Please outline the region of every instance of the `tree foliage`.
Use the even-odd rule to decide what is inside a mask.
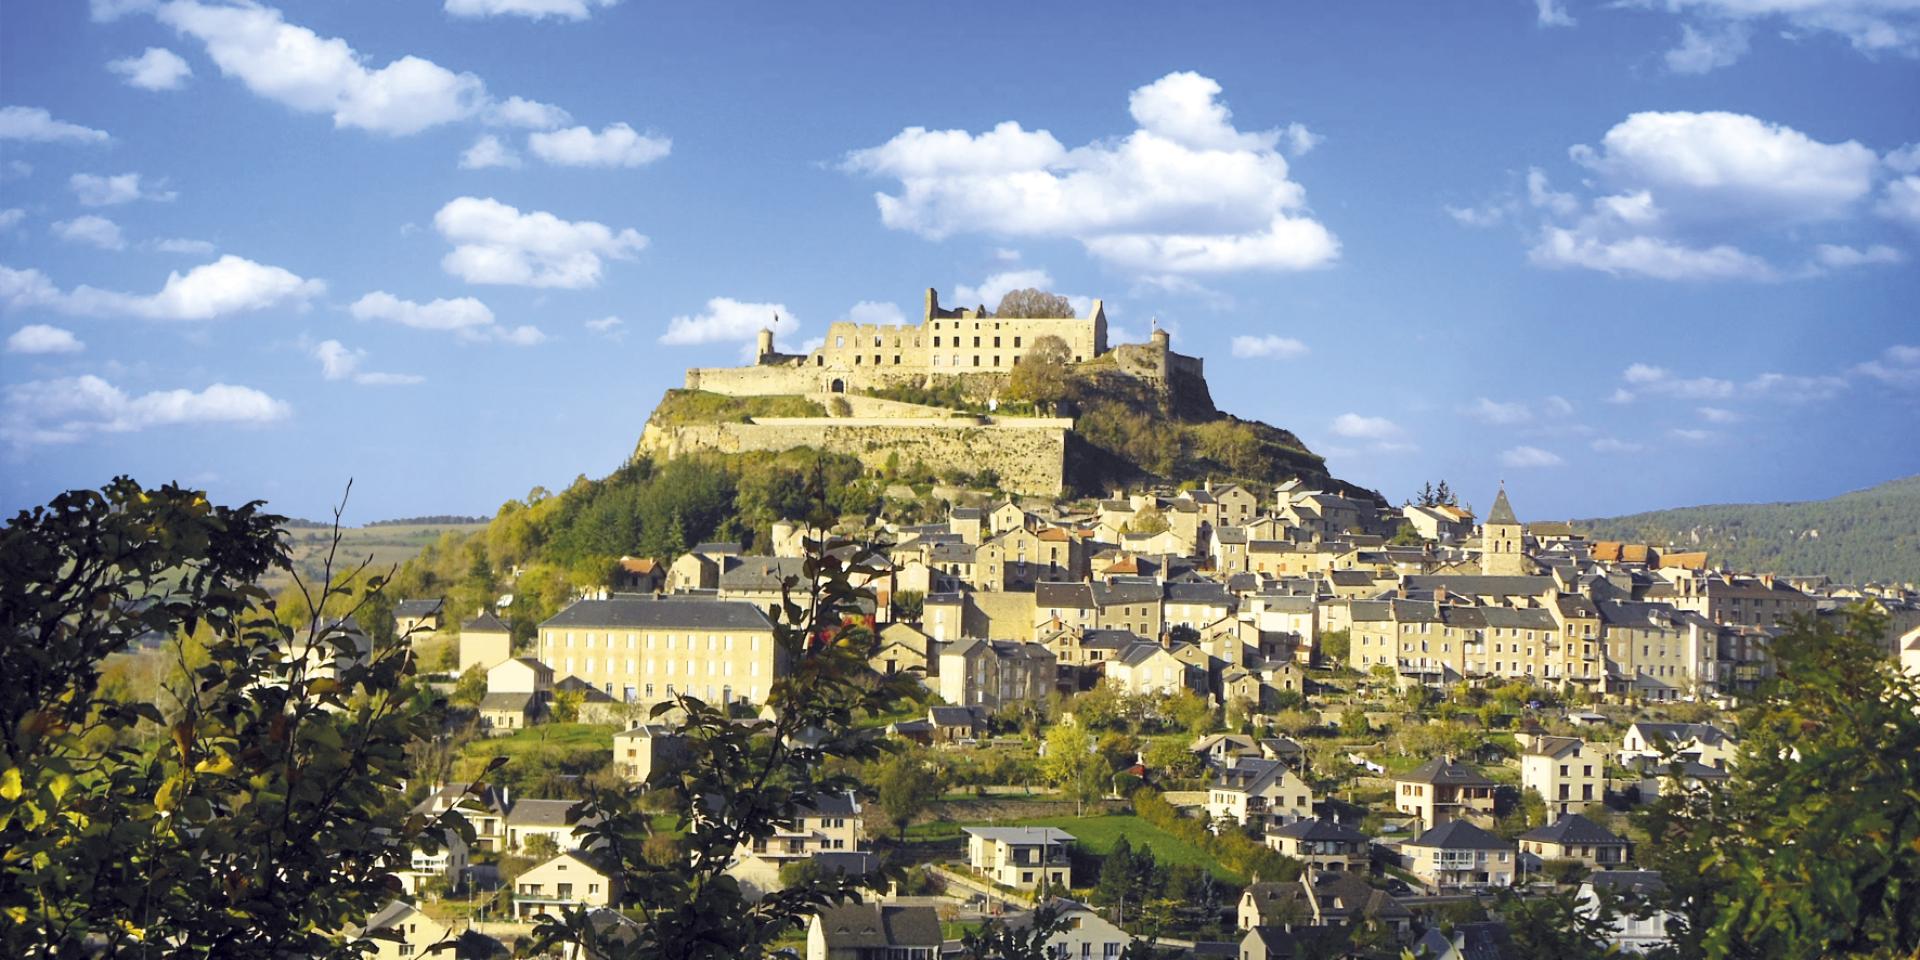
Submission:
[[[580,809],[583,820],[597,820],[585,840],[602,844],[622,876],[636,924],[610,923],[576,907],[537,926],[532,950],[570,944],[597,958],[759,958],[821,906],[858,896],[863,879],[834,874],[748,902],[740,884],[724,872],[742,845],[766,839],[822,799],[864,789],[853,771],[893,749],[876,728],[855,726],[856,718],[886,715],[908,698],[917,681],[909,674],[877,678],[865,667],[875,641],[855,617],[873,591],[852,584],[878,573],[877,554],[853,542],[809,542],[802,574],[789,580],[775,626],[775,643],[787,666],[768,694],[766,718],[741,723],[719,707],[683,694],[654,708],[656,713],[680,712],[687,757],[676,773],[653,788],[670,796],[671,831],[680,834],[680,857],[663,865],[647,855],[657,816],[624,786],[590,785]]]
[[[390,898],[388,864],[404,861],[416,841],[431,849],[448,825],[408,815],[398,787],[408,772],[407,746],[437,734],[442,708],[412,685],[413,662],[405,643],[361,639],[350,618],[382,579],[334,573],[305,598],[310,616],[297,628],[276,617],[273,601],[254,583],[288,562],[281,524],[257,502],[234,508],[211,505],[201,493],[171,485],[150,491],[122,477],[99,491],[72,491],[9,521],[0,538],[0,738],[0,954],[15,957],[102,955],[260,957],[357,955],[345,933]],[[108,654],[150,641],[171,649],[177,671],[164,707],[102,688],[100,663]]]
[[[1012,399],[1030,402],[1045,410],[1069,396],[1071,372],[1068,365],[1072,359],[1071,348],[1062,338],[1052,335],[1044,335],[1037,338],[1020,358],[1009,376],[1008,392]]]
[[[1879,651],[1884,618],[1856,607],[1843,624],[1798,617],[1772,644],[1780,675],[1739,716],[1742,739],[1725,788],[1665,796],[1651,809],[1645,855],[1668,883],[1666,905],[1684,918],[1678,944],[1683,955],[1710,958],[1812,957],[1904,958],[1920,947],[1920,679],[1904,673]]]
[[[1005,293],[994,311],[994,316],[1000,318],[1035,319],[1069,319],[1075,317],[1075,312],[1069,300],[1064,296],[1031,288],[1023,288]]]

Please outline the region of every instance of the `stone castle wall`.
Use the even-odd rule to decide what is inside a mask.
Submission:
[[[964,416],[915,418],[879,416],[835,418],[761,418],[749,423],[723,423],[668,427],[648,425],[640,443],[640,453],[672,457],[703,451],[725,453],[774,452],[805,446],[854,457],[870,468],[883,468],[894,454],[903,469],[917,462],[936,471],[955,469],[971,474],[990,467],[999,474],[1002,488],[1022,494],[1060,496],[1065,490],[1066,439],[1072,420],[1041,418],[999,418]]]

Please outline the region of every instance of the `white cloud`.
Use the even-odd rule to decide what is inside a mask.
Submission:
[[[1299,122],[1290,122],[1284,131],[1285,137],[1288,144],[1289,152],[1296,156],[1302,156],[1310,152],[1325,140],[1324,136],[1315,133]]]
[[[39,270],[16,270],[0,265],[0,300],[12,307],[42,307],[70,314],[94,316],[123,315],[166,321],[210,320],[240,313],[287,305],[301,307],[325,291],[324,281],[301,278],[284,268],[257,263],[231,254],[183,273],[171,272],[161,290],[151,295],[136,295],[81,286],[62,292]]]
[[[10,229],[23,221],[25,217],[25,210],[18,208],[0,209],[0,233]]]
[[[1022,257],[1021,251],[1017,249],[1007,248],[996,248],[993,252],[994,259],[1004,262],[1018,262]]]
[[[1269,334],[1261,336],[1238,335],[1232,338],[1231,351],[1233,356],[1241,358],[1260,358],[1293,359],[1310,353],[1308,346],[1296,339]]]
[[[1920,227],[1920,175],[1908,175],[1888,182],[1881,199],[1875,204],[1875,212],[1884,217],[1901,221],[1912,226]]]
[[[460,169],[482,169],[498,167],[511,168],[519,168],[522,162],[520,157],[497,136],[490,134],[483,134],[462,155],[459,165]]]
[[[1691,428],[1672,428],[1666,434],[1673,439],[1688,443],[1697,444],[1705,443],[1715,438],[1717,434],[1707,430]]]
[[[1878,358],[1858,365],[1855,369],[1855,373],[1875,379],[1889,386],[1908,388],[1920,387],[1920,346],[1906,345],[1895,345],[1885,349]]]
[[[1808,375],[1765,372],[1742,381],[1713,377],[1681,377],[1664,368],[1636,362],[1623,371],[1623,378],[1633,389],[1616,391],[1614,402],[1629,403],[1645,395],[1691,401],[1766,400],[1790,403],[1799,403],[1832,398],[1847,387],[1845,377],[1830,375]]]
[[[1448,204],[1443,206],[1443,210],[1452,218],[1463,226],[1476,227],[1488,227],[1496,225],[1504,220],[1510,212],[1509,207],[1503,204],[1493,204],[1481,207],[1459,207]]]
[[[158,0],[90,0],[89,4],[91,19],[96,22],[110,22],[128,13],[149,11],[157,4]]]
[[[1743,245],[1756,239],[1799,244],[1809,223],[1853,224],[1864,210],[1881,168],[1881,158],[1857,141],[1825,143],[1791,128],[1734,112],[1638,112],[1612,127],[1596,146],[1575,145],[1568,155],[1587,172],[1588,199],[1551,189],[1544,171],[1528,171],[1527,198],[1541,219],[1528,259],[1540,266],[1585,268],[1619,275],[1668,280],[1776,280],[1817,275],[1822,269],[1781,268]],[[1455,216],[1470,223],[1478,217],[1470,211]],[[1823,254],[1813,249],[1808,258],[1819,261]]]
[[[1605,453],[1635,453],[1644,449],[1642,444],[1626,441],[1611,437],[1602,437],[1594,440],[1589,444],[1590,448],[1596,452]]]
[[[330,339],[316,345],[311,352],[321,365],[323,377],[328,380],[352,379],[357,384],[378,386],[409,385],[423,382],[425,378],[418,375],[363,371],[359,369],[367,354],[364,350],[345,347],[340,341]]]
[[[1571,416],[1575,411],[1574,405],[1564,397],[1557,395],[1550,395],[1544,400],[1542,405],[1548,416],[1561,417]]]
[[[1696,411],[1702,419],[1710,423],[1725,424],[1738,422],[1744,419],[1740,414],[1724,408],[1709,406],[1696,407]]]
[[[84,344],[69,330],[45,324],[30,324],[22,327],[9,336],[6,342],[6,352],[20,354],[57,354],[76,353],[84,350]]]
[[[46,109],[20,106],[0,107],[0,140],[17,140],[37,142],[109,143],[112,138],[106,132],[53,118]]]
[[[1698,29],[1693,24],[1683,24],[1681,42],[1666,53],[1664,58],[1669,71],[1685,74],[1703,74],[1736,62],[1748,52],[1750,30],[1744,23],[1730,22],[1709,25]]]
[[[582,289],[599,285],[604,258],[631,259],[648,244],[647,238],[630,228],[616,231],[594,221],[569,222],[546,212],[523,213],[491,198],[460,197],[443,206],[435,215],[435,227],[455,248],[442,259],[443,270],[470,283]]]
[[[424,304],[399,298],[384,291],[376,291],[363,296],[349,307],[349,312],[358,320],[381,320],[423,330],[455,333],[460,339],[470,342],[499,342],[520,346],[529,346],[544,342],[546,335],[536,327],[525,325],[511,328],[498,324],[492,310],[476,298],[437,299]]]
[[[105,206],[122,204],[142,199],[164,202],[175,200],[178,193],[159,187],[150,188],[142,183],[143,177],[138,172],[109,176],[86,174],[74,174],[69,179],[69,186],[83,206]]]
[[[205,423],[262,424],[286,418],[292,412],[286,403],[253,388],[217,383],[199,391],[173,389],[131,396],[97,376],[86,376],[20,383],[6,386],[4,404],[0,404],[0,434],[17,447],[77,442],[95,434],[132,432],[158,426]]]
[[[626,333],[626,323],[621,317],[609,315],[605,317],[584,321],[583,326],[592,333],[610,340],[619,341],[624,340]]]
[[[639,167],[667,156],[671,149],[671,139],[640,134],[624,123],[613,123],[597,133],[584,126],[546,132],[536,132],[529,135],[528,146],[531,152],[549,164],[560,166],[618,168]]]
[[[520,16],[536,20],[551,17],[578,21],[589,17],[594,7],[611,7],[620,0],[445,0],[444,9],[448,14],[464,17]]]
[[[117,251],[125,248],[126,242],[118,225],[109,219],[94,215],[84,215],[70,220],[54,222],[51,226],[51,232],[60,239],[68,242],[83,243],[100,249]]]
[[[1468,415],[1485,423],[1496,425],[1514,425],[1528,422],[1533,419],[1533,412],[1525,402],[1498,402],[1486,397],[1479,397],[1462,411]]]
[[[1330,425],[1331,431],[1337,436],[1355,439],[1388,440],[1401,436],[1403,432],[1399,426],[1387,418],[1368,416],[1355,413],[1343,413],[1335,418]]]
[[[802,324],[782,303],[744,302],[725,297],[715,297],[707,301],[705,313],[671,317],[666,332],[659,337],[659,343],[670,345],[694,345],[710,343],[741,343],[744,357],[752,353],[759,330],[771,327],[776,333],[776,341],[783,350],[789,349],[790,337],[796,335]]]
[[[567,124],[571,119],[570,113],[560,107],[516,96],[512,96],[489,107],[486,116],[488,122],[497,125],[537,129],[550,129]]]
[[[904,313],[897,304],[890,302],[861,301],[849,308],[845,320],[860,325],[899,325],[906,323]]]
[[[1728,65],[1747,52],[1746,42],[1716,39],[1735,31],[1742,37],[1756,28],[1767,27],[1792,40],[1830,33],[1842,37],[1858,51],[1869,56],[1891,52],[1913,55],[1920,37],[1920,7],[1907,0],[1663,0],[1644,4],[1662,7],[1683,17],[1681,47],[1667,55],[1669,66],[1677,71],[1692,72]],[[1696,43],[1709,48],[1694,54],[1683,53]]]
[[[1855,266],[1895,264],[1903,262],[1906,258],[1898,249],[1884,245],[1875,245],[1862,249],[1844,245],[1820,244],[1815,247],[1815,260],[1820,266],[1833,269],[1842,269]]]
[[[168,49],[149,46],[142,55],[110,61],[107,66],[110,71],[123,77],[128,85],[145,90],[158,91],[179,89],[193,72],[185,60]]]
[[[1215,81],[1194,73],[1173,73],[1132,92],[1129,105],[1138,130],[1069,150],[1047,131],[1029,131],[1009,120],[982,134],[909,127],[882,145],[849,153],[843,169],[898,179],[901,191],[875,195],[883,224],[936,240],[965,230],[1009,236],[1074,238],[1098,259],[1142,273],[1186,273],[1305,269],[1327,265],[1338,258],[1339,241],[1307,212],[1303,187],[1288,178],[1289,166],[1277,147],[1284,131],[1243,132],[1235,128]]]
[[[1535,0],[1537,15],[1537,25],[1544,27],[1565,27],[1574,26],[1577,22],[1566,10],[1563,0]]]
[[[210,255],[216,251],[216,245],[209,241],[187,238],[164,238],[152,241],[152,247],[160,252],[189,255]]]
[[[456,73],[417,56],[403,56],[379,68],[370,70],[359,53],[340,38],[324,38],[309,29],[287,23],[279,10],[255,4],[217,5],[188,0],[173,0],[158,7],[156,17],[180,33],[199,40],[223,75],[237,78],[253,93],[299,111],[329,114],[337,127],[352,127],[389,135],[403,135],[475,116],[489,103],[483,80],[471,73]]]
[[[1004,296],[1012,291],[1031,288],[1046,291],[1053,290],[1054,280],[1048,271],[1036,268],[1000,272],[989,276],[976,286],[958,283],[953,287],[953,295],[956,303],[963,306],[983,306],[989,311],[995,310]]]
[[[1565,461],[1558,454],[1533,446],[1522,445],[1507,449],[1500,454],[1501,465],[1511,468],[1540,468],[1562,466]]]

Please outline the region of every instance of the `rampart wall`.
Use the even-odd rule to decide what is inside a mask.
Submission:
[[[649,423],[640,443],[640,452],[671,457],[702,451],[738,453],[809,447],[855,457],[870,468],[884,468],[894,455],[902,468],[918,463],[936,471],[954,469],[973,474],[988,468],[998,473],[1002,488],[1022,494],[1057,496],[1063,493],[1067,435],[1073,423],[1069,419],[976,417],[904,418],[882,417],[762,418],[750,423],[717,423],[664,428]]]

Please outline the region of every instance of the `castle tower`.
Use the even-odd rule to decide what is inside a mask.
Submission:
[[[756,359],[763,362],[774,353],[774,334],[771,328],[763,327],[758,331],[756,343]],[[774,322],[778,322],[777,315]]]
[[[1482,526],[1481,541],[1481,558],[1482,574],[1492,576],[1520,576],[1530,574],[1532,565],[1523,552],[1524,527],[1516,517],[1502,485],[1491,509]]]
[[[1157,327],[1157,317],[1149,337],[1150,345],[1164,352],[1170,348],[1170,333],[1164,328]]]

